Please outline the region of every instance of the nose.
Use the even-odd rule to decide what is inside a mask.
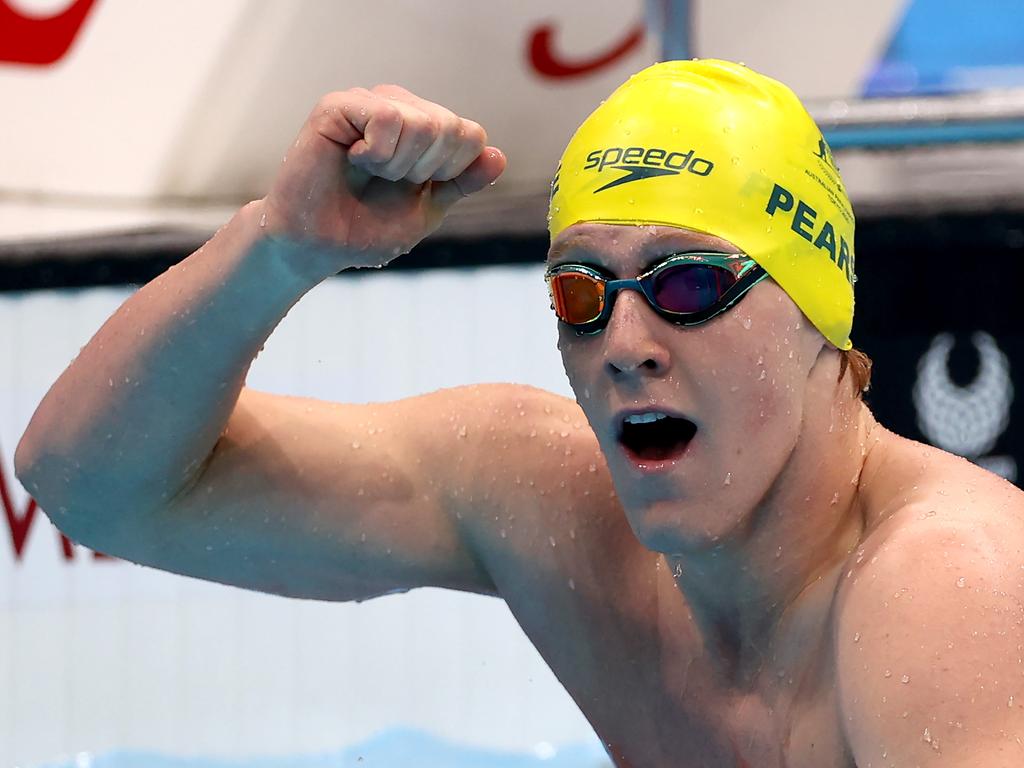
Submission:
[[[666,346],[657,338],[665,323],[648,304],[644,296],[634,290],[621,290],[615,297],[608,323],[603,333],[604,337],[606,368],[613,379],[645,378],[662,376],[669,370],[670,354]]]

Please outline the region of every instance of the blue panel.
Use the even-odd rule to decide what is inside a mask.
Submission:
[[[1024,4],[1019,0],[912,0],[881,61],[867,79],[863,94],[868,97],[916,94],[942,94],[966,92],[996,87],[1024,87]]]

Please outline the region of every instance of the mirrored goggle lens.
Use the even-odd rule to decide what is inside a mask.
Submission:
[[[735,274],[726,268],[702,264],[685,264],[668,267],[653,275],[649,290],[657,306],[667,311],[684,314],[703,312],[715,305],[737,281]]]
[[[604,306],[605,290],[605,282],[584,274],[567,272],[555,275],[550,278],[552,296],[557,316],[566,323],[575,324],[582,324],[594,321],[599,317]]]

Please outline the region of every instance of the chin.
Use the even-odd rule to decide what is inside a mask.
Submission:
[[[653,502],[625,506],[627,519],[638,541],[648,549],[668,555],[681,554],[709,549],[728,539],[743,521],[727,511],[729,506],[720,503],[708,504],[695,500],[685,501],[678,500]]]

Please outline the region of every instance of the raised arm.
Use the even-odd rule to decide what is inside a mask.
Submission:
[[[196,576],[289,594],[347,599],[422,582],[486,590],[489,585],[459,540],[457,527],[446,518],[436,484],[415,469],[427,421],[409,418],[424,407],[415,400],[376,409],[326,404],[254,393],[243,388],[249,365],[286,312],[312,287],[344,268],[385,264],[434,230],[451,204],[492,182],[504,168],[504,156],[487,144],[483,128],[393,85],[328,94],[316,105],[286,158],[267,197],[247,205],[201,249],[138,291],[108,320],[47,393],[20,442],[15,457],[16,474],[58,526],[73,539],[110,554]],[[395,563],[394,575],[365,577],[359,554],[388,539],[380,558]],[[371,420],[380,422],[386,441],[357,436]],[[414,540],[418,551],[397,551]]]

